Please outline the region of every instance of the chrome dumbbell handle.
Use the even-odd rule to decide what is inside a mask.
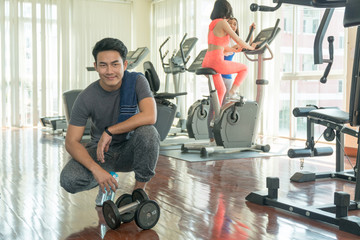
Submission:
[[[139,206],[140,202],[141,201],[136,200],[136,201],[123,206],[119,208],[118,209],[118,210],[120,214],[121,215],[125,213],[132,212],[130,211],[135,211],[138,206]]]

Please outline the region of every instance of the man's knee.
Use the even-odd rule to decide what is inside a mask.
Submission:
[[[67,176],[67,172],[63,170],[60,175],[60,186],[66,190],[68,192],[73,194],[76,193],[75,189],[73,188],[73,184],[71,184],[71,180],[70,182],[71,176]]]
[[[160,141],[160,137],[158,132],[154,126],[152,125],[144,125],[146,126],[141,126],[136,129],[134,133],[136,137],[138,137],[144,141],[152,141],[156,143],[159,143]]]
[[[70,159],[68,163],[64,166],[60,175],[60,186],[62,187],[68,192],[73,194],[87,189],[89,188],[88,185],[89,185],[91,181],[90,177],[91,173],[82,165],[74,159]]]

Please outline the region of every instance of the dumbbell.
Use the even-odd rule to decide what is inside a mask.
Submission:
[[[115,203],[110,200],[104,202],[102,210],[106,222],[111,229],[116,229],[121,226],[121,222],[125,223],[130,222],[135,218],[136,225],[143,229],[150,229],[155,226],[159,219],[160,215],[160,208],[158,204],[154,201],[150,200],[148,196],[143,189],[137,189],[133,191],[132,195],[128,194],[123,194],[117,199]]]

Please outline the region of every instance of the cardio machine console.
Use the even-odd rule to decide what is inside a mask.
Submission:
[[[138,48],[134,51],[129,51],[127,55],[126,59],[128,62],[127,70],[129,70],[133,69],[146,57],[149,52],[149,49],[146,47],[142,47]],[[95,71],[95,68],[93,67],[87,67],[85,68],[89,71]]]
[[[130,70],[136,67],[146,56],[149,52],[149,49],[146,47],[140,47],[134,51],[130,51],[127,56],[126,61],[127,59],[128,63],[127,69]]]
[[[207,49],[205,49],[201,51],[197,56],[193,62],[187,70],[190,72],[195,73],[196,69],[200,68],[202,67],[202,63],[207,51]]]
[[[184,57],[185,59],[189,56],[191,51],[194,47],[196,44],[198,40],[196,37],[191,37],[193,38],[189,38],[184,41],[181,47],[183,51]],[[181,48],[176,54],[172,61],[173,61],[174,64],[179,65],[184,65],[181,53]]]
[[[258,54],[262,53],[265,49],[262,47],[266,44],[271,44],[271,43],[276,36],[280,31],[280,28],[277,27],[275,32],[273,35],[274,30],[274,26],[270,28],[264,29],[257,35],[253,41],[253,43],[257,43],[255,50],[251,51],[249,50],[245,50],[243,51],[247,53],[245,54]]]

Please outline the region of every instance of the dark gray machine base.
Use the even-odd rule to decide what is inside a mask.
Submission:
[[[354,182],[356,182],[356,178],[353,170],[347,170],[349,171],[335,172],[329,172],[315,173],[306,171],[296,172],[290,179],[291,181],[296,182],[302,183],[303,182],[315,181],[316,179],[331,178],[335,178],[349,181]]]
[[[189,138],[193,138],[196,140],[209,139],[208,124],[208,120],[210,104],[209,99],[201,99],[203,100],[198,100],[193,104],[190,107],[188,111],[188,115],[186,123],[186,127],[188,134]]]
[[[163,141],[167,136],[171,128],[172,122],[173,121],[168,121],[174,119],[177,107],[176,105],[165,99],[156,99],[157,113],[157,120],[154,126],[157,130],[160,136],[160,140]]]
[[[296,182],[302,183],[303,182],[315,181],[316,179],[316,174],[312,172],[304,171],[300,172],[296,172],[290,179],[291,181]]]
[[[247,201],[260,205],[269,206],[281,209],[285,211],[298,214],[311,219],[318,220],[334,225],[338,226],[339,230],[360,236],[360,218],[356,216],[348,216],[348,210],[359,210],[358,202],[350,201],[350,194],[343,192],[334,192],[334,204],[323,206],[302,206],[294,205],[293,203],[278,199],[279,178],[272,178],[268,177],[266,182],[268,191],[251,192],[246,198]]]

